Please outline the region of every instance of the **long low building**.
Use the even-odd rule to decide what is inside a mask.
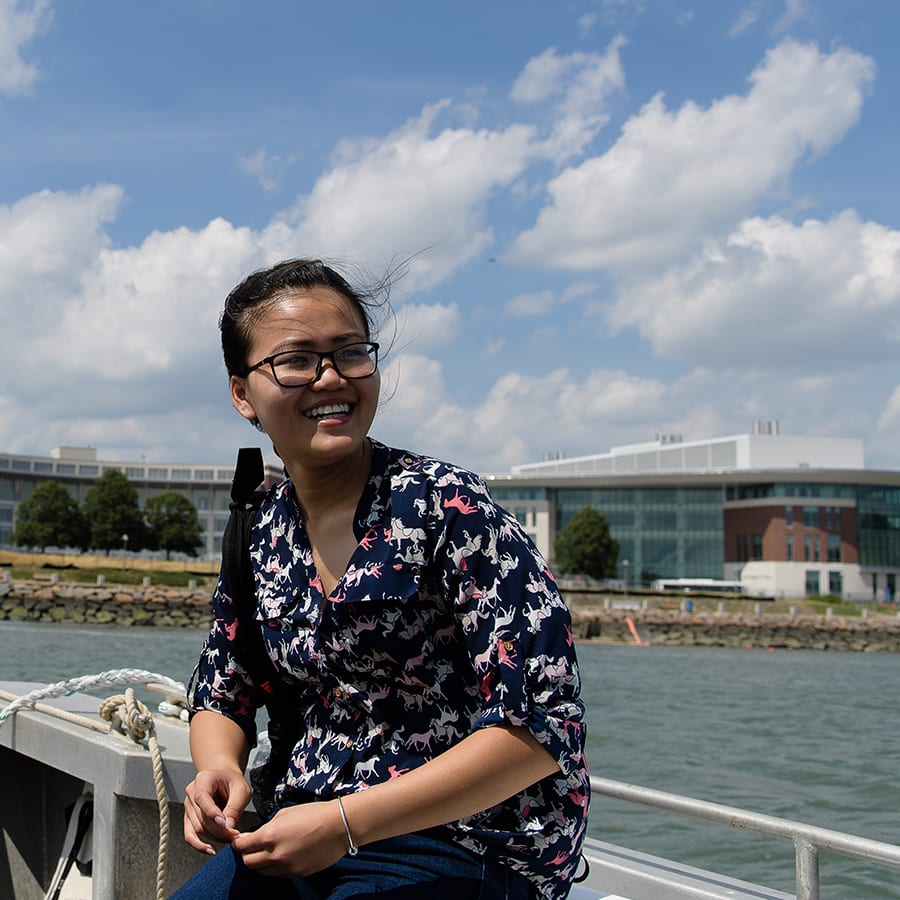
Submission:
[[[631,586],[675,578],[737,580],[751,596],[792,597],[829,594],[859,601],[895,601],[900,561],[900,471],[866,469],[862,441],[851,439],[782,436],[776,423],[759,423],[754,433],[696,441],[666,435],[644,444],[615,447],[607,453],[514,466],[510,473],[486,475],[495,498],[516,516],[551,563],[556,536],[583,507],[592,506],[604,515],[619,546],[620,578]],[[161,492],[174,489],[186,495],[197,508],[204,534],[201,555],[212,560],[220,554],[221,534],[227,519],[232,467],[97,460],[96,450],[62,447],[47,457],[0,454],[0,546],[9,544],[18,506],[42,480],[59,480],[80,503],[96,478],[109,468],[118,469],[137,489],[140,503]],[[266,477],[277,480],[281,471],[270,467]]]
[[[661,436],[652,442],[613,448],[609,453],[516,466],[509,474],[488,476],[495,498],[514,513],[549,559],[558,533],[583,507],[592,506],[605,516],[620,547],[619,562],[622,581],[646,585],[663,578],[739,580],[748,595],[764,597],[833,595],[859,601],[894,602],[900,563],[900,471],[866,469],[863,442],[853,439],[790,437],[780,434],[777,423],[759,423],[754,433],[688,442],[676,436]]]
[[[198,511],[203,542],[198,555],[206,559],[215,559],[221,555],[221,536],[228,518],[233,467],[217,465],[175,464],[98,460],[96,448],[59,447],[46,457],[6,454],[0,454],[0,546],[9,546],[19,504],[29,496],[34,487],[44,481],[55,481],[63,485],[80,505],[96,479],[110,469],[120,471],[137,490],[139,504],[142,508],[148,499],[167,491],[176,491],[188,497]],[[281,470],[266,466],[267,481],[281,478]]]

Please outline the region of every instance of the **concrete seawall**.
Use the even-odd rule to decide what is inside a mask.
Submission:
[[[628,609],[606,608],[569,596],[575,639],[634,644],[635,636],[652,645],[744,647],[880,652],[900,652],[900,620],[895,614],[860,616],[787,615],[764,612],[758,615],[732,612],[686,612],[675,609]],[[0,620],[123,626],[184,627],[206,629],[211,623],[210,588],[91,586],[42,580],[0,580]]]

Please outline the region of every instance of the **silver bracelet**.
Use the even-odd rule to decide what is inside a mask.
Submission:
[[[358,852],[358,847],[355,846],[353,841],[345,813],[342,802],[341,797],[338,797],[337,800],[341,817],[346,834],[348,845],[349,847],[348,852],[350,856],[355,856]]]

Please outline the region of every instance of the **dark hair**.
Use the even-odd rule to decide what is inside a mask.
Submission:
[[[378,298],[382,294],[387,301],[388,277],[373,288],[355,288],[335,269],[320,260],[299,258],[282,261],[249,275],[230,292],[225,301],[224,309],[219,322],[224,360],[229,376],[244,376],[249,363],[247,356],[251,341],[251,328],[257,312],[261,307],[291,291],[327,287],[344,296],[359,312],[363,321],[366,339],[371,340],[374,328],[373,311],[379,304]]]

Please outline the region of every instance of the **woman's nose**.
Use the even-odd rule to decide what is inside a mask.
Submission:
[[[329,386],[340,382],[342,377],[331,358],[326,356],[322,358],[321,362],[319,375],[313,383],[312,381],[312,386]]]

